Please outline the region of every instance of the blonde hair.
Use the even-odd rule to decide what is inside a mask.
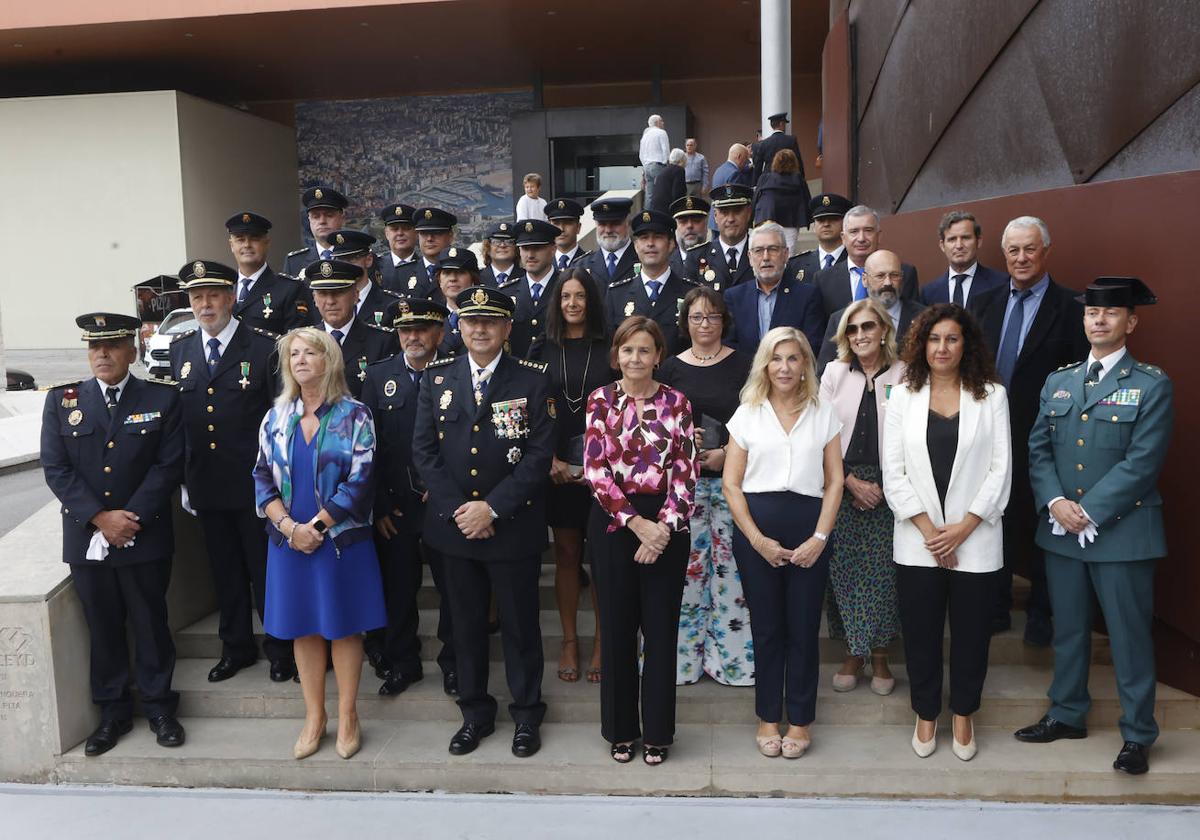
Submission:
[[[838,325],[835,338],[838,361],[849,362],[854,356],[845,332],[851,319],[862,310],[868,309],[878,320],[884,332],[880,353],[881,366],[886,367],[894,363],[898,357],[895,326],[889,313],[877,300],[868,297],[853,302],[845,308]]]
[[[748,378],[740,393],[741,404],[759,405],[768,400],[772,387],[766,368],[779,344],[795,341],[800,346],[804,359],[802,373],[803,378],[797,392],[797,404],[801,409],[818,403],[818,383],[813,352],[807,339],[801,331],[793,327],[782,326],[770,329],[762,339],[755,353]]]
[[[275,402],[277,409],[282,409],[300,397],[300,388],[290,368],[290,354],[293,343],[298,340],[319,351],[325,360],[325,370],[318,385],[324,404],[330,405],[350,395],[345,376],[343,356],[339,345],[325,330],[315,327],[302,327],[291,330],[277,341],[277,350],[282,382],[282,389]]]

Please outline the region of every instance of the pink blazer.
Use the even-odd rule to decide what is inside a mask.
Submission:
[[[820,399],[830,401],[843,425],[841,440],[842,455],[845,455],[852,437],[867,377],[861,371],[851,370],[849,362],[833,361],[827,365],[821,378],[820,389]],[[875,391],[878,421],[879,449],[881,460],[884,452],[884,433],[888,400],[892,390],[900,387],[906,368],[904,363],[897,360],[889,369],[875,379]]]

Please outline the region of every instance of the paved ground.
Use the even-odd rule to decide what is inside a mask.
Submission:
[[[0,507],[0,535],[1,537],[54,498],[44,481],[42,470],[36,464],[31,468],[26,468],[0,475],[0,499],[4,500]]]
[[[22,350],[7,349],[5,353],[5,366],[25,371],[33,375],[38,388],[44,388],[60,383],[80,379],[89,375],[86,347],[81,342],[79,347],[60,349]],[[144,375],[144,371],[135,368],[136,375]]]
[[[759,837],[838,837],[931,840],[969,836],[974,840],[1052,837],[1056,840],[1126,838],[1149,840],[1195,836],[1200,809],[1183,807],[1006,805],[974,802],[944,803],[832,800],[668,799],[592,797],[475,796],[435,794],[296,794],[248,791],[167,790],[0,785],[0,804],[5,836],[25,840],[71,837],[169,837],[173,840],[234,840],[284,837],[292,839],[388,836],[423,838],[492,838],[604,840],[622,836],[712,838]]]

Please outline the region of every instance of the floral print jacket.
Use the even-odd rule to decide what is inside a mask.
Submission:
[[[320,422],[313,450],[316,500],[335,520],[328,534],[337,546],[342,547],[371,537],[375,442],[374,421],[369,408],[354,399],[345,397],[330,405],[322,405],[316,412]],[[267,412],[260,427],[258,460],[253,470],[256,504],[259,515],[265,517],[266,504],[278,497],[290,511],[294,492],[302,490],[292,486],[290,460],[293,437],[297,432],[303,412],[302,401],[298,399],[283,408],[273,407]],[[276,542],[282,536],[275,530]]]
[[[687,531],[692,510],[698,469],[692,412],[689,401],[681,392],[662,384],[651,398],[644,401],[644,414],[638,418],[635,400],[622,391],[618,382],[593,391],[588,400],[585,439],[584,476],[600,506],[613,519],[606,530],[613,533],[639,514],[626,497],[630,494],[665,494],[666,498],[657,518],[675,531]]]

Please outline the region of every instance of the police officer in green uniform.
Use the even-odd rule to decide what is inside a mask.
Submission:
[[[462,726],[450,740],[451,754],[470,754],[495,727],[496,699],[488,693],[488,592],[496,594],[510,701],[509,712],[516,725],[511,751],[518,757],[533,756],[540,747],[539,728],[546,709],[540,693],[544,664],[539,618],[538,585],[541,553],[548,544],[543,493],[554,447],[554,419],[545,364],[518,359],[503,352],[514,311],[512,298],[498,290],[476,285],[460,291],[456,299],[465,349],[457,358],[429,363],[420,384],[413,442],[413,460],[429,492],[422,539],[441,554],[452,617]]]
[[[1055,617],[1054,634],[1055,670],[1049,693],[1051,708],[1039,722],[1014,733],[1019,740],[1040,743],[1086,736],[1093,591],[1107,625],[1122,711],[1119,724],[1124,742],[1113,768],[1136,775],[1148,771],[1148,753],[1159,732],[1153,716],[1156,680],[1152,628],[1154,563],[1166,554],[1161,495],[1156,486],[1165,458],[1173,421],[1173,383],[1160,368],[1135,360],[1125,346],[1139,320],[1135,308],[1157,303],[1153,294],[1138,278],[1106,277],[1097,279],[1079,299],[1084,305],[1084,328],[1092,349],[1087,360],[1052,372],[1041,391],[1039,414],[1030,434],[1030,471],[1035,499],[1043,516],[1035,541],[1045,551],[1049,594]]]

